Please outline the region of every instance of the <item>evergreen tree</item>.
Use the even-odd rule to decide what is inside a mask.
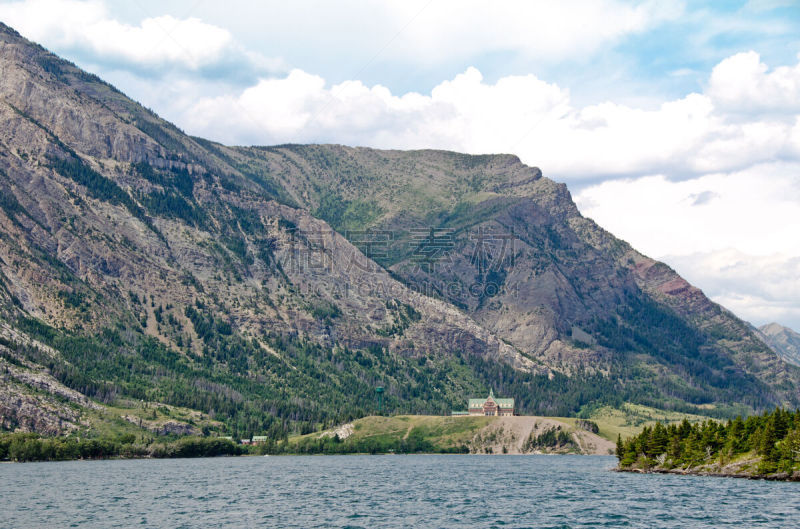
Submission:
[[[738,417],[725,423],[710,420],[693,424],[685,420],[679,425],[665,426],[659,423],[643,428],[639,435],[625,439],[617,438],[617,450],[620,468],[648,468],[656,464],[665,469],[678,467],[688,468],[711,465],[726,465],[742,453],[760,457],[755,473],[763,474],[781,472],[789,475],[800,470],[800,410],[792,412],[778,408],[759,416],[752,416],[745,419]]]

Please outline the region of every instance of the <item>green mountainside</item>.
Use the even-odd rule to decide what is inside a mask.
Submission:
[[[329,145],[258,147],[229,147],[187,135],[106,83],[0,26],[0,427],[45,433],[146,431],[163,435],[224,433],[242,437],[263,433],[279,439],[375,413],[375,386],[386,387],[384,409],[391,413],[443,414],[493,387],[498,395],[515,397],[520,413],[566,416],[630,402],[666,409],[717,416],[800,403],[800,369],[782,362],[742,321],[712,302],[665,265],[647,258],[579,214],[566,188],[509,155],[472,156],[440,151],[385,151]]]

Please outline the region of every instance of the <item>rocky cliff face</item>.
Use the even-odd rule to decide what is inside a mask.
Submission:
[[[0,316],[17,337],[4,346],[16,363],[51,373],[57,384],[106,403],[122,396],[194,408],[225,419],[229,428],[243,434],[342,420],[372,409],[374,385],[387,386],[387,405],[405,411],[442,411],[490,385],[515,395],[525,410],[565,414],[595,400],[623,399],[678,406],[758,408],[798,400],[798,370],[781,363],[747,327],[663,265],[645,257],[580,215],[566,189],[510,155],[473,156],[437,151],[401,152],[331,146],[228,147],[188,136],[106,84],[0,25]],[[53,351],[50,361],[20,345],[30,339]],[[6,367],[5,390],[21,380],[16,368]],[[62,421],[77,425],[81,418],[62,416]]]
[[[800,366],[800,334],[789,328],[776,323],[770,323],[758,328],[759,333],[765,343],[778,355],[787,362],[795,365]]]

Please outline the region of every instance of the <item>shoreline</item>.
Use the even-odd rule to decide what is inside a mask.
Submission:
[[[734,473],[719,472],[690,469],[664,469],[658,468],[648,469],[616,467],[610,470],[613,472],[626,473],[651,474],[667,474],[684,476],[707,477],[714,477],[755,480],[767,481],[800,482],[800,471],[796,471],[790,474],[785,472],[781,473],[767,474],[754,474],[738,472]]]
[[[402,453],[384,452],[380,453],[358,452],[349,452],[347,453],[289,453],[267,454],[255,454],[249,453],[236,455],[228,454],[201,456],[169,457],[135,456],[131,457],[119,456],[96,458],[50,459],[20,461],[0,460],[0,464],[53,463],[78,461],[83,462],[145,460],[184,460],[214,458],[248,458],[271,457],[300,457],[353,456],[459,456],[472,457],[476,456],[487,457],[520,456],[524,457],[533,456],[551,456],[611,457],[613,456],[602,454],[576,453],[535,453],[515,454],[489,453],[424,452]],[[616,471],[624,472],[624,470],[612,469]]]

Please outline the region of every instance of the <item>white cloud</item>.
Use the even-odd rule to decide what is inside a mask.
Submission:
[[[292,48],[285,53],[298,57],[311,54],[331,59],[350,75],[374,60],[425,66],[468,62],[475,54],[510,53],[541,64],[552,64],[567,60],[586,61],[591,55],[632,35],[640,34],[666,21],[676,19],[685,10],[683,1],[659,2],[648,0],[573,0],[569,2],[534,2],[526,0],[505,0],[501,2],[487,2],[483,0],[414,0],[383,2],[306,0],[301,2],[248,2],[244,8],[241,2],[232,1],[201,6],[197,9],[209,20],[213,20],[242,34],[250,34],[252,42],[265,43],[276,48]],[[248,15],[246,20],[240,15],[245,8]]]
[[[667,262],[692,283],[699,286],[714,300],[751,322],[761,324],[776,320],[800,330],[800,237],[798,230],[800,215],[800,162],[775,162],[755,166],[738,172],[708,174],[686,181],[674,182],[660,176],[605,182],[582,190],[575,198],[582,212],[644,253]]]
[[[742,171],[704,175],[690,180],[673,182],[660,175],[627,180],[608,181],[581,190],[574,198],[581,211],[615,234],[625,239],[638,249],[654,257],[661,258],[671,255],[684,255],[735,248],[750,255],[768,255],[780,251],[792,256],[800,256],[800,237],[798,230],[800,215],[800,162],[776,162],[757,165]]]
[[[800,63],[792,67],[785,66],[777,68],[770,72],[768,66],[761,61],[759,55],[753,51],[736,54],[720,62],[712,71],[707,92],[719,107],[733,113],[768,112],[800,112]]]
[[[386,15],[398,25],[397,45],[391,47],[388,53],[414,56],[415,60],[432,61],[470,56],[491,51],[511,51],[538,58],[546,62],[585,57],[604,45],[612,43],[629,34],[643,32],[666,20],[674,19],[684,11],[683,2],[622,2],[614,0],[578,0],[570,2],[531,2],[527,0],[513,0],[502,2],[487,2],[480,0],[413,0],[404,2],[391,2],[386,4]]]
[[[747,254],[730,248],[717,251],[679,256],[669,256],[665,259],[692,283],[702,285],[706,294],[741,317],[757,326],[776,321],[800,330],[800,280],[800,257],[791,257],[784,254],[774,254],[761,256]]]
[[[52,48],[86,54],[94,62],[112,63],[139,70],[177,68],[193,71],[215,67],[229,62],[244,63],[257,69],[275,67],[280,63],[266,59],[239,46],[229,31],[195,18],[178,19],[168,15],[146,18],[137,25],[125,24],[111,18],[103,2],[68,0],[26,0],[18,2],[0,4],[0,18],[28,38]]]
[[[468,60],[476,54],[509,52],[547,65],[570,59],[583,60],[604,47],[678,17],[684,10],[683,2],[600,0],[578,0],[568,3],[531,2],[519,0],[491,3],[479,0],[408,0],[404,2],[367,3],[349,0],[334,3],[315,0],[281,3],[226,2],[208,6],[194,5],[192,11],[201,13],[214,24],[195,18],[177,19],[168,15],[149,17],[137,23],[120,22],[110,15],[109,2],[101,0],[19,0],[0,4],[0,18],[27,37],[59,51],[79,51],[92,61],[123,61],[129,68],[178,67],[196,71],[232,54],[274,71],[287,69],[279,59],[267,59],[238,45],[228,28],[234,28],[268,49],[296,48],[307,49],[313,41],[312,53],[333,56],[345,67],[347,57],[364,68],[377,58],[421,65]],[[165,10],[156,3],[151,9]]]
[[[670,178],[685,178],[712,172],[734,171],[774,160],[800,160],[800,111],[796,86],[800,85],[800,66],[779,68],[769,74],[761,65],[742,75],[730,74],[740,55],[722,62],[714,71],[708,93],[694,93],[649,110],[608,102],[577,108],[571,103],[568,90],[530,75],[505,77],[490,85],[474,67],[434,88],[429,95],[414,93],[396,95],[380,85],[369,87],[355,80],[328,87],[321,77],[296,70],[284,78],[263,80],[238,94],[190,101],[175,118],[191,132],[231,143],[336,142],[387,148],[442,148],[470,152],[513,152],[557,178],[571,180],[660,173]],[[760,94],[768,92],[771,112],[742,117],[742,108],[764,108]],[[753,63],[751,54],[743,55],[749,68]]]
[[[295,69],[286,78],[263,80],[239,95],[203,99],[186,108],[179,121],[194,133],[205,134],[230,143],[268,143],[324,141],[392,148],[449,148],[474,152],[508,150],[517,140],[524,139],[532,124],[543,119],[555,119],[569,111],[568,93],[531,75],[504,78],[493,85],[483,83],[481,73],[470,67],[466,72],[440,84],[428,96],[411,92],[398,97],[379,84],[369,88],[359,81],[348,81],[328,88],[321,77]]]

